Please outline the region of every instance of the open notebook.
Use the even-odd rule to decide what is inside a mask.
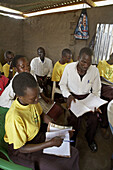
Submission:
[[[48,132],[46,132],[46,141],[47,141],[53,138],[54,137],[59,136],[64,139],[62,145],[59,147],[57,147],[53,146],[55,147],[50,147],[43,150],[43,153],[55,155],[60,156],[66,157],[70,157],[71,156],[70,153],[70,141],[69,143],[70,139],[69,134],[69,130],[72,130],[72,127],[62,126],[57,125],[52,123],[49,123],[48,128]]]
[[[92,94],[90,94],[90,96],[89,94],[87,98],[86,96],[86,98],[82,100],[77,100],[76,98],[76,102],[72,101],[71,104],[70,110],[78,117],[81,116],[85,113],[90,111],[94,111],[94,108],[98,108],[102,105],[107,103],[109,101],[104,100],[99,97]]]

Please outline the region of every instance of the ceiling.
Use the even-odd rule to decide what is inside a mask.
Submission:
[[[96,6],[95,5],[94,2],[97,1],[101,1],[99,0],[0,0],[0,5],[6,7],[14,9],[23,12],[21,13],[26,13],[39,11],[47,9],[59,7],[63,6],[72,5],[83,3],[87,3],[88,4],[92,7]]]

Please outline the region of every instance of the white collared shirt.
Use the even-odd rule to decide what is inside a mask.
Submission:
[[[53,66],[52,61],[48,58],[46,56],[43,63],[40,59],[40,57],[36,57],[32,59],[30,66],[31,66],[31,70],[34,71],[35,74],[39,76],[43,76],[47,75],[47,77],[51,77],[53,68]]]
[[[15,76],[19,74],[17,71],[14,76],[11,80],[9,84],[5,89],[0,97],[0,107],[10,108],[12,103],[14,100],[15,94],[12,87],[12,82]],[[37,79],[35,75],[36,74],[31,73],[34,77],[36,80],[37,82]],[[44,90],[39,87],[39,88],[40,93],[44,92],[42,91]],[[40,99],[40,96],[39,97]]]
[[[61,80],[60,83],[59,83],[62,94],[64,97],[68,98],[69,95],[71,95],[70,91],[71,92],[77,95],[84,95],[90,93],[92,87],[92,93],[95,95],[100,96],[101,86],[101,84],[99,72],[97,68],[95,67],[97,66],[92,66],[92,65],[88,68],[87,72],[82,79],[82,82],[81,79],[77,71],[77,66],[78,62],[74,62],[69,64],[65,67]]]
[[[11,80],[9,84],[4,90],[1,96],[0,97],[0,106],[3,107],[10,108],[11,105],[14,100],[15,94],[12,87],[12,82],[14,78],[18,73],[16,72],[14,76]]]

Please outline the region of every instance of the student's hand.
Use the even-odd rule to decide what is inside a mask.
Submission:
[[[67,99],[67,107],[69,110],[71,105],[72,99],[75,103],[76,101],[74,97],[75,96],[70,95]]]
[[[75,130],[73,129],[69,131],[70,139],[74,134]]]
[[[54,146],[60,147],[63,142],[63,139],[60,137],[55,137],[51,139],[51,145]]]
[[[44,86],[44,82],[43,79],[38,77],[38,81],[39,85]]]
[[[102,110],[101,112],[100,108],[96,108],[95,106],[94,111],[95,112],[100,112],[98,113],[102,114]]]

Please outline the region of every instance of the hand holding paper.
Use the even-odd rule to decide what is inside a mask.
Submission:
[[[92,111],[94,112],[96,107],[97,110],[101,105],[108,103],[107,102],[109,101],[104,100],[99,97],[94,95],[95,94],[89,94],[87,98],[86,96],[86,98],[82,100],[77,100],[76,98],[76,103],[72,101],[70,110],[78,117],[83,115],[83,114],[87,112]]]
[[[58,147],[62,145],[63,141],[63,139],[61,137],[57,136],[51,139],[52,145],[53,146],[54,146]]]
[[[70,157],[70,142],[71,142],[70,140],[69,131],[72,130],[72,127],[65,126],[61,126],[51,123],[49,123],[48,128],[48,132],[46,132],[46,141],[50,140],[50,138],[53,142],[54,143],[53,147],[50,147],[43,150],[43,153],[57,155],[57,156]],[[56,142],[58,139],[59,144],[56,144]],[[59,145],[59,147],[55,147],[57,146]]]

